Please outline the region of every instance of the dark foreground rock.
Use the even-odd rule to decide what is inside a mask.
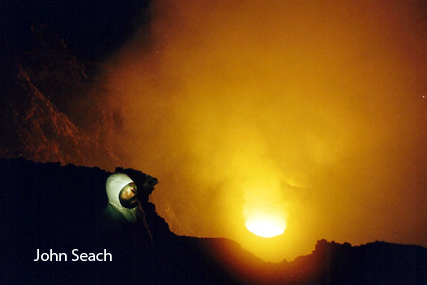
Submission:
[[[1,212],[3,249],[1,275],[6,284],[239,284],[246,283],[253,278],[252,269],[266,264],[248,252],[242,250],[238,244],[229,240],[177,236],[170,231],[168,225],[155,211],[155,206],[147,201],[145,205],[147,221],[153,236],[154,248],[139,246],[135,236],[104,236],[97,219],[107,203],[105,191],[105,181],[111,173],[97,168],[80,167],[72,165],[62,166],[58,163],[36,163],[22,159],[0,160],[1,201],[0,206]],[[231,270],[226,261],[227,252],[239,252],[248,261],[254,261],[252,268],[237,271]],[[105,250],[113,255],[113,261],[71,261],[76,257],[71,253],[74,248],[76,253],[99,253]],[[56,253],[67,253],[67,261],[34,261],[38,249],[42,253],[49,253],[51,249]]]
[[[0,161],[0,203],[2,227],[2,264],[0,271],[0,278],[4,284],[427,284],[427,248],[378,242],[357,247],[320,240],[311,255],[299,257],[292,262],[285,261],[276,264],[264,262],[241,248],[239,244],[227,239],[178,236],[172,233],[164,219],[157,215],[154,204],[144,201],[148,224],[153,237],[153,247],[148,247],[139,242],[136,236],[117,235],[105,236],[98,222],[99,215],[107,203],[105,191],[105,182],[110,173],[98,168],[79,167],[72,165],[62,166],[58,163],[37,163],[21,159],[4,160]],[[71,253],[76,249],[75,253],[111,253],[113,261],[71,261],[77,257]],[[38,250],[42,253],[67,253],[67,262],[62,255],[62,261],[34,261]],[[140,171],[126,170],[137,176]]]

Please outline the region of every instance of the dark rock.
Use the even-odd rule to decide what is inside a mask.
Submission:
[[[118,236],[103,236],[97,218],[108,202],[105,192],[105,182],[110,173],[99,168],[80,167],[72,165],[62,166],[58,163],[36,163],[22,159],[2,160],[0,162],[0,203],[2,226],[1,239],[4,245],[2,257],[4,261],[0,278],[7,284],[214,284],[427,284],[427,249],[419,246],[403,245],[379,242],[353,247],[348,243],[341,244],[324,240],[319,240],[312,254],[299,257],[292,262],[270,263],[264,262],[232,240],[217,238],[201,238],[178,236],[170,232],[168,225],[155,211],[155,206],[148,202],[144,205],[147,223],[153,235],[154,248],[147,250],[137,246],[123,246],[106,248],[114,257],[113,262],[33,262],[37,249],[47,253],[51,248],[56,252],[67,252],[71,260],[71,249],[77,249],[81,252],[103,252],[105,239],[118,239]],[[120,236],[119,244],[130,245],[135,236]],[[134,175],[143,175],[138,171],[134,170]]]
[[[116,239],[120,236],[102,236],[102,230],[98,222],[98,217],[108,202],[105,191],[105,182],[110,173],[99,168],[80,167],[72,165],[62,166],[58,163],[36,163],[22,159],[2,160],[0,162],[0,193],[3,197],[0,202],[3,229],[2,240],[7,246],[2,257],[6,262],[2,269],[2,280],[8,284],[44,284],[48,283],[67,284],[222,284],[240,284],[228,269],[223,267],[222,263],[212,257],[212,249],[219,243],[227,242],[222,239],[200,239],[188,237],[179,237],[170,232],[167,224],[155,211],[154,205],[148,202],[145,206],[147,223],[152,233],[155,247],[147,251],[137,246],[133,247],[122,246],[106,248],[113,256],[113,262],[71,262],[71,250],[77,249],[81,252],[102,252],[109,239]],[[68,256],[67,262],[34,262],[37,249],[47,253],[51,249],[55,252],[65,252]],[[135,236],[121,237],[119,244],[131,244]]]
[[[9,68],[10,73],[8,78],[2,78],[0,88],[2,95],[0,99],[0,131],[2,135],[0,139],[0,158],[24,157],[39,162],[60,162],[64,164],[70,163],[78,165],[95,166],[101,166],[111,169],[118,159],[110,152],[101,146],[76,126],[47,99],[32,83],[27,73],[18,65],[13,65]]]
[[[289,267],[286,271],[287,278],[293,280],[294,284],[408,284],[427,284],[427,249],[420,246],[395,244],[383,242],[376,242],[354,247],[347,243],[342,244],[321,240],[316,244],[315,249],[311,255],[298,257],[293,262],[289,263]]]

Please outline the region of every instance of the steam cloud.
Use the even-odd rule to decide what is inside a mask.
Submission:
[[[160,182],[153,196],[161,215],[167,218],[172,230],[179,234],[232,238],[262,258],[276,261],[311,252],[316,241],[321,238],[357,244],[378,240],[427,245],[427,236],[423,235],[427,227],[426,162],[427,147],[426,79],[426,8],[421,1],[359,1],[355,2],[335,1],[188,1],[167,0],[155,2],[151,10],[152,20],[150,32],[143,30],[107,63],[104,75],[110,109],[123,115],[122,129],[115,134],[115,146],[129,157],[129,165],[158,177]],[[245,229],[244,222],[254,209],[273,213],[284,218],[288,226],[283,236],[270,239],[257,238]]]

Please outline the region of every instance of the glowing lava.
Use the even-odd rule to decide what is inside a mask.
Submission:
[[[280,218],[274,216],[270,216],[259,214],[247,219],[245,225],[248,230],[256,235],[263,237],[268,238],[283,234],[283,233],[286,228],[286,223]]]

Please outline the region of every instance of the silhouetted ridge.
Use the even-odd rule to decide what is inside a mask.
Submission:
[[[295,284],[406,284],[427,284],[427,249],[420,246],[395,244],[383,242],[375,242],[353,247],[348,243],[341,244],[333,242],[329,242],[323,239],[318,241],[312,254],[296,258],[290,265],[287,276],[292,279]]]
[[[0,192],[3,198],[0,203],[3,230],[2,239],[5,245],[3,258],[7,261],[1,269],[1,279],[10,284],[188,284],[240,284],[227,268],[223,268],[221,263],[212,257],[205,248],[220,241],[216,239],[203,240],[187,237],[179,237],[171,233],[165,220],[157,215],[154,205],[146,201],[144,207],[147,217],[147,223],[153,235],[155,249],[140,248],[132,235],[118,242],[125,246],[106,249],[114,255],[113,262],[35,262],[36,250],[47,252],[51,249],[57,252],[66,252],[71,260],[71,250],[77,249],[81,252],[101,252],[110,239],[115,240],[117,236],[102,236],[102,230],[98,223],[98,217],[108,202],[105,191],[105,181],[111,173],[99,168],[92,168],[70,165],[63,166],[59,163],[36,163],[22,159],[0,160]],[[132,170],[134,175],[143,175],[138,171]],[[125,172],[130,171],[118,167],[118,170]],[[135,243],[135,247],[126,245]]]
[[[118,241],[119,246],[109,247],[109,241],[117,241],[118,236],[105,236],[98,222],[99,214],[108,203],[105,191],[105,181],[111,173],[96,167],[92,168],[70,165],[63,166],[59,163],[37,163],[22,159],[0,159],[0,213],[2,222],[3,264],[0,268],[0,279],[7,284],[314,284],[427,284],[427,249],[419,246],[376,242],[354,247],[347,243],[341,244],[320,239],[311,255],[298,257],[293,262],[270,263],[264,262],[232,240],[217,238],[201,238],[178,236],[170,232],[168,224],[156,212],[155,205],[148,202],[149,192],[143,205],[147,216],[147,223],[153,235],[154,248],[146,248],[132,235],[122,235]],[[113,255],[113,262],[34,262],[37,248],[43,252],[66,252],[71,260],[71,250],[77,249],[81,252],[101,252],[105,249]],[[138,170],[117,168],[117,171],[126,172],[136,180],[145,175]]]

